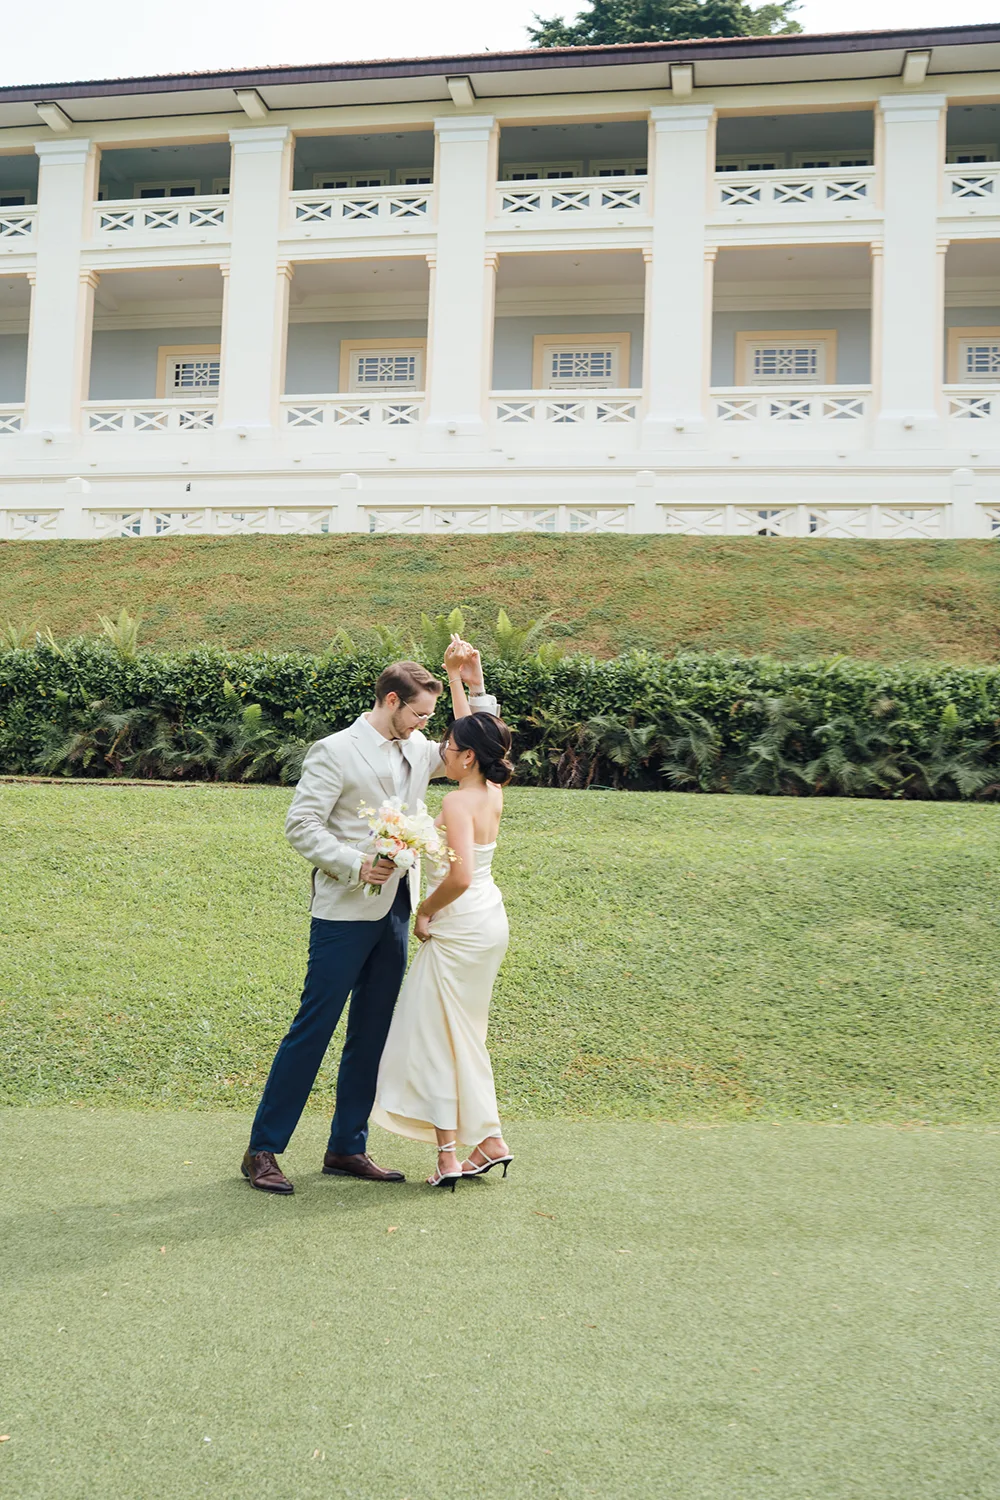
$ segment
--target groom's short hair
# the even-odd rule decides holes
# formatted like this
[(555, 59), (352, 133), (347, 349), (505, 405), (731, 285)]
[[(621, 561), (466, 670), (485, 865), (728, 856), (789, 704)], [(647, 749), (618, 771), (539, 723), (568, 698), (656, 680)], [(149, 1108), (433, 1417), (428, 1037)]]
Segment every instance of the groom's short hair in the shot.
[(418, 662), (405, 660), (395, 662), (385, 668), (378, 678), (375, 687), (376, 702), (383, 703), (390, 693), (395, 693), (402, 702), (407, 703), (420, 691), (427, 691), (437, 696), (443, 691), (443, 683)]

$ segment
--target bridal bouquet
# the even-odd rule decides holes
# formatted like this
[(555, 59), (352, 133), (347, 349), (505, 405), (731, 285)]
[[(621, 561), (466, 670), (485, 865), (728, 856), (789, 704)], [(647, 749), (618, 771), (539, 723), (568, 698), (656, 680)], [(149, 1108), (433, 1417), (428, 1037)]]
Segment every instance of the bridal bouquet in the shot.
[[(372, 847), (374, 855), (391, 860), (401, 872), (406, 872), (424, 855), (437, 864), (454, 859), (454, 854), (445, 843), (442, 834), (422, 801), (418, 801), (415, 813), (407, 814), (407, 805), (398, 796), (384, 801), (378, 809), (362, 804), (359, 808), (359, 815), (367, 820), (373, 836)], [(378, 895), (382, 888), (373, 884), (366, 884), (365, 895)]]

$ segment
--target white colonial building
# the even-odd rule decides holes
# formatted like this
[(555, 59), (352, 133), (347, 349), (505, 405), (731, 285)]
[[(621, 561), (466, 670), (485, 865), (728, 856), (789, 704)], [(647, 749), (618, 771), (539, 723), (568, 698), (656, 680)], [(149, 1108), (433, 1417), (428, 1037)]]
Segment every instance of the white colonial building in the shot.
[(610, 532), (852, 537), (1000, 536), (1000, 26), (539, 51), (0, 89), (0, 537), (99, 537), (251, 532)]

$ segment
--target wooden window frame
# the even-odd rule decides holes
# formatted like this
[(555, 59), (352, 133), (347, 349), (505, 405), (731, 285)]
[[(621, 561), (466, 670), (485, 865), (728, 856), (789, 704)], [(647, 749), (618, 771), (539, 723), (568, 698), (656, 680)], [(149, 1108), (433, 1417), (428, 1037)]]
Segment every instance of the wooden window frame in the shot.
[(584, 161), (580, 160), (529, 162), (512, 162), (504, 164), (501, 170), (501, 180), (505, 182), (513, 181), (511, 173), (537, 172), (539, 175), (522, 180), (530, 183), (535, 182), (542, 183), (548, 181), (573, 180), (569, 178), (547, 178), (543, 174), (550, 171), (571, 172), (573, 177), (584, 177)]
[[(809, 151), (796, 151), (792, 153), (792, 167), (797, 170), (812, 170), (805, 166), (805, 160), (819, 156), (830, 157), (830, 168), (848, 171), (874, 166), (872, 149), (859, 148), (857, 152), (845, 151), (827, 151), (820, 149)], [(851, 159), (861, 155), (867, 155), (868, 160), (861, 163)]]
[[(623, 385), (621, 381), (622, 375), (628, 378), (631, 352), (631, 334), (627, 332), (610, 332), (585, 335), (538, 334), (533, 337), (532, 390), (579, 391), (630, 388), (627, 382)], [(554, 346), (566, 348), (612, 347), (616, 349), (619, 381), (605, 386), (586, 385), (575, 387), (545, 385), (546, 351)]]
[(1000, 342), (1000, 327), (952, 327), (948, 328), (947, 351), (947, 383), (958, 385), (1000, 384), (1000, 380), (985, 379), (979, 380), (970, 380), (962, 375), (959, 368), (960, 344), (965, 339), (980, 339), (984, 342)]
[[(837, 331), (832, 329), (805, 329), (793, 328), (775, 330), (750, 330), (737, 332), (735, 336), (735, 385), (747, 389), (766, 387), (770, 382), (752, 380), (748, 369), (751, 347), (756, 344), (772, 342), (778, 343), (813, 342), (825, 344), (822, 379), (800, 382), (807, 386), (823, 386), (836, 384), (837, 355)], [(793, 390), (800, 381), (774, 381), (775, 385)]]
[(188, 179), (154, 180), (133, 183), (133, 197), (138, 200), (142, 195), (143, 190), (154, 189), (164, 189), (164, 198), (146, 200), (151, 202), (170, 201), (170, 189), (177, 188), (192, 188), (191, 193), (178, 196), (201, 196), (201, 179)]
[(626, 169), (624, 176), (644, 177), (648, 176), (648, 163), (646, 159), (627, 158), (625, 159), (594, 159), (590, 161), (588, 175), (592, 177), (599, 177), (603, 171)]
[[(1000, 160), (1000, 156), (996, 142), (987, 142), (968, 145), (960, 145), (952, 147), (946, 150), (946, 165), (967, 165), (971, 167), (982, 165)], [(960, 163), (956, 158), (967, 153), (984, 153), (984, 160), (980, 162)]]
[[(715, 172), (766, 170), (786, 170), (785, 151), (730, 154), (716, 156)], [(761, 163), (774, 163), (774, 165), (761, 165)]]
[[(167, 366), (174, 360), (180, 358), (214, 356), (221, 358), (221, 343), (208, 345), (158, 346), (157, 357), (156, 393), (157, 399), (167, 399), (178, 396), (177, 391), (167, 391)], [(212, 394), (218, 395), (218, 387), (212, 393), (211, 388), (203, 394), (199, 392), (181, 393), (182, 398), (189, 396), (191, 400), (211, 399)], [(220, 387), (221, 383), (221, 364), (220, 366)]]
[[(340, 349), (339, 380), (340, 393), (356, 395), (398, 392), (402, 394), (420, 392), (426, 385), (426, 360), (427, 338), (390, 338), (341, 340)], [(419, 368), (421, 378), (411, 391), (406, 387), (389, 385), (379, 388), (368, 386), (355, 391), (351, 389), (351, 364), (354, 354), (389, 350), (402, 352), (419, 351), (423, 358)]]
[[(391, 170), (387, 168), (372, 168), (365, 170), (349, 170), (339, 171), (335, 170), (317, 171), (313, 173), (313, 191), (365, 191), (373, 185), (369, 184), (364, 187), (358, 187), (357, 178), (385, 177), (385, 181), (374, 185), (378, 187), (391, 185)], [(342, 188), (323, 187), (323, 180), (333, 177), (348, 179), (347, 186)]]

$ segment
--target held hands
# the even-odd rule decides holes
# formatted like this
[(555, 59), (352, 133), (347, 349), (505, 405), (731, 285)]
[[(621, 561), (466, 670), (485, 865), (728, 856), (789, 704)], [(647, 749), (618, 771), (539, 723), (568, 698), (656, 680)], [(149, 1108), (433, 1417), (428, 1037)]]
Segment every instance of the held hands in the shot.
[(475, 692), (482, 691), (484, 684), (482, 665), (479, 651), (454, 632), (444, 656), (444, 666), (449, 675), (457, 674), (466, 685)]

